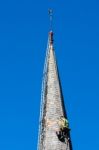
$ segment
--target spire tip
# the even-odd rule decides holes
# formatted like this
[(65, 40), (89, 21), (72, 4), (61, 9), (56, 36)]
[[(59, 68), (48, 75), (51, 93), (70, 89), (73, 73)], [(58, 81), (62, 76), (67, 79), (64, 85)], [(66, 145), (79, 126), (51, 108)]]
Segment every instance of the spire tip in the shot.
[(51, 30), (49, 33), (49, 39), (51, 46), (53, 43), (53, 32)]

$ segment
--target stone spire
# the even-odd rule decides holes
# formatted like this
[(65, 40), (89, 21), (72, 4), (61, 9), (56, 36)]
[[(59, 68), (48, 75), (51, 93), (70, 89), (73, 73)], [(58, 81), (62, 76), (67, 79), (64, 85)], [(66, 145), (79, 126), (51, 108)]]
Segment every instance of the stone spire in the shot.
[(59, 77), (57, 65), (55, 55), (53, 44), (53, 33), (51, 30), (49, 33), (48, 39), (48, 43), (46, 55), (45, 63), (44, 67), (43, 80), (41, 98), (41, 105), (40, 120), (39, 133), (38, 150), (72, 150), (71, 141), (69, 135), (69, 140), (66, 139), (66, 142), (61, 142), (58, 138), (55, 132), (59, 130), (58, 122), (57, 124), (59, 118), (62, 116), (67, 117), (65, 110), (64, 103), (63, 99), (61, 86)]

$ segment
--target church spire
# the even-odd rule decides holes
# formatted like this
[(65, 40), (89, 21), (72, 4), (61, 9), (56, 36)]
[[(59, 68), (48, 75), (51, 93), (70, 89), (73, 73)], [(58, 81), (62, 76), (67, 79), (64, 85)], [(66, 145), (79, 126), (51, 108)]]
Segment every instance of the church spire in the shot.
[(72, 149), (70, 137), (69, 133), (67, 138), (66, 136), (66, 141), (64, 142), (60, 141), (56, 133), (59, 129), (58, 121), (61, 116), (67, 117), (64, 105), (64, 101), (62, 93), (61, 85), (59, 76), (58, 69), (55, 56), (55, 52), (53, 50), (53, 33), (51, 30), (49, 33), (48, 39), (48, 43), (46, 55), (44, 69), (42, 86), (41, 99), (40, 119), (39, 130), (39, 137), (38, 146), (38, 150), (72, 150)]

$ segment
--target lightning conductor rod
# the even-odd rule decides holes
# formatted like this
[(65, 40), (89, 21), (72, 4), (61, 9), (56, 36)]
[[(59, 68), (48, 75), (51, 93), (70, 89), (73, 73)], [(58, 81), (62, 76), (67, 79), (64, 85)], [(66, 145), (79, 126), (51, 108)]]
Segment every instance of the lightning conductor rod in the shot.
[(53, 45), (53, 34), (52, 27), (53, 15), (53, 11), (54, 10), (50, 9), (48, 11), (50, 19), (50, 26), (49, 39), (51, 45)]

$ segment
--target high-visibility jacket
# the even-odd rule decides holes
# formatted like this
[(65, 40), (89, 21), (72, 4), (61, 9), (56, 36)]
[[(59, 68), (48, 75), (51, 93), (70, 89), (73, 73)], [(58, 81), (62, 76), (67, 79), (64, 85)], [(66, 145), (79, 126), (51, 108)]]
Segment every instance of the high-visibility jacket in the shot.
[(66, 127), (67, 129), (69, 127), (69, 123), (67, 119), (65, 118), (61, 118), (58, 123), (60, 128), (62, 129)]

